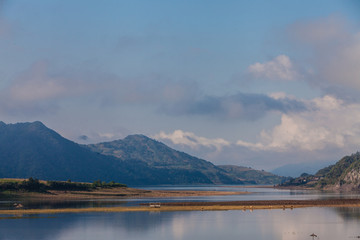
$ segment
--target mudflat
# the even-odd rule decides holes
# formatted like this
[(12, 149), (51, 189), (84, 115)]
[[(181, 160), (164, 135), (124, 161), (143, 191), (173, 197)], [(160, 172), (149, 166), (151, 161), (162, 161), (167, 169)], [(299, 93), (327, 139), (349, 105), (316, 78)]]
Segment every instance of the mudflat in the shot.
[(94, 190), (84, 191), (62, 191), (50, 190), (45, 193), (33, 192), (12, 192), (9, 194), (13, 197), (30, 199), (59, 200), (89, 199), (94, 199), (129, 198), (155, 198), (178, 197), (205, 196), (233, 195), (247, 194), (250, 192), (226, 191), (200, 191), (178, 190), (146, 190), (133, 188), (123, 187), (116, 188), (103, 188)]
[(85, 208), (48, 209), (24, 209), (0, 210), (0, 215), (4, 215), (0, 218), (10, 218), (5, 215), (13, 215), (14, 218), (23, 217), (23, 215), (40, 214), (72, 213), (97, 212), (133, 212), (156, 211), (218, 211), (235, 210), (250, 211), (262, 209), (281, 209), (285, 210), (289, 209), (311, 207), (360, 207), (360, 199), (329, 199), (325, 200), (271, 200), (249, 201), (210, 202), (181, 202), (161, 203), (157, 203), (155, 208), (152, 203), (146, 204), (142, 204), (141, 206), (127, 207), (107, 207)]

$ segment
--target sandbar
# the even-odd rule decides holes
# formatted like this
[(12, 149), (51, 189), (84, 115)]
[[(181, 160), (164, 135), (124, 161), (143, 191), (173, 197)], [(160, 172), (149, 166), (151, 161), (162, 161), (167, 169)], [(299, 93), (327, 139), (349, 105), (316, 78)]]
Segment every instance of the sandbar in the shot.
[[(235, 210), (250, 211), (262, 209), (276, 209), (291, 210), (295, 208), (316, 207), (360, 207), (360, 199), (316, 199), (314, 200), (270, 200), (248, 201), (209, 202), (177, 202), (159, 203), (160, 206), (156, 207), (152, 207), (150, 203), (132, 207), (106, 207), (84, 208), (49, 209), (24, 209), (0, 210), (0, 215), (13, 215), (21, 218), (23, 215), (42, 214), (74, 213), (99, 212), (143, 212), (180, 211), (220, 211)], [(9, 218), (3, 216), (0, 218)]]

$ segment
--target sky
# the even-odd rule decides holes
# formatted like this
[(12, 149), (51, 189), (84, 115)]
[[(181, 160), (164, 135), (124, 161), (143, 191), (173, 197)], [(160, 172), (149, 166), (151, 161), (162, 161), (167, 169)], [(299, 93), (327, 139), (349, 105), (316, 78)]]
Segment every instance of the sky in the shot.
[(40, 121), (63, 136), (81, 144), (103, 142), (123, 138), (131, 134), (144, 134), (177, 149), (218, 164), (234, 164), (268, 170), (287, 164), (335, 161), (360, 149), (360, 0), (304, 0), (300, 1), (278, 0), (227, 1), (209, 0), (109, 0), (105, 1), (83, 0), (34, 0), (0, 0), (0, 120), (9, 123)]

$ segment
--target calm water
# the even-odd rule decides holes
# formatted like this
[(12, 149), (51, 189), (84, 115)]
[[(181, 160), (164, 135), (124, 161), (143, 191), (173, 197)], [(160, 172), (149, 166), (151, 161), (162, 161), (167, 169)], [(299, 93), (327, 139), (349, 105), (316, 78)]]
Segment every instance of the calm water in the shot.
[[(281, 240), (312, 239), (309, 234), (316, 233), (320, 239), (334, 240), (357, 239), (360, 234), (360, 208), (306, 208), (290, 210), (256, 210), (252, 212), (248, 211), (214, 211), (192, 212), (169, 212), (153, 213), (149, 212), (127, 213), (101, 213), (67, 214), (24, 216), (1, 216), (0, 223), (0, 240), (25, 239), (52, 239), (56, 240), (71, 239), (154, 239), (158, 240), (165, 239), (254, 239)], [(247, 191), (257, 191), (257, 193), (244, 196), (240, 196), (236, 199), (232, 196), (228, 196), (228, 200), (256, 199), (306, 199), (340, 197), (340, 194), (323, 194), (318, 192), (300, 191), (282, 191), (270, 189), (247, 189)], [(125, 204), (134, 204), (147, 200), (139, 200), (135, 199), (127, 201), (87, 201), (69, 202), (65, 205), (75, 205), (79, 207), (90, 206), (99, 206)], [(227, 200), (227, 197), (201, 197), (202, 200), (212, 201), (221, 200)], [(2, 201), (3, 207), (12, 203)], [(357, 195), (350, 195), (350, 197), (360, 197)], [(175, 199), (167, 199), (168, 202)], [(197, 197), (192, 200), (199, 200)]]

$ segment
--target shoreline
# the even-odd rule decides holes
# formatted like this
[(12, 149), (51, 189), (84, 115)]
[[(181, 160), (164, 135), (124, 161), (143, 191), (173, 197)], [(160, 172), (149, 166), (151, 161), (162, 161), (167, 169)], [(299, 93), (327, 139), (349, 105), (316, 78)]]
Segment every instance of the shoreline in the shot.
[[(22, 217), (23, 215), (44, 214), (75, 213), (102, 212), (148, 212), (183, 211), (222, 211), (235, 210), (248, 211), (269, 209), (282, 209), (282, 210), (298, 208), (317, 207), (360, 207), (360, 199), (328, 199), (324, 200), (270, 200), (248, 201), (218, 202), (185, 202), (161, 203), (159, 207), (151, 207), (150, 204), (132, 207), (112, 207), (80, 208), (50, 209), (24, 209), (4, 210), (0, 210), (0, 215), (11, 215), (18, 217)], [(2, 216), (0, 219), (8, 218), (10, 217)]]

